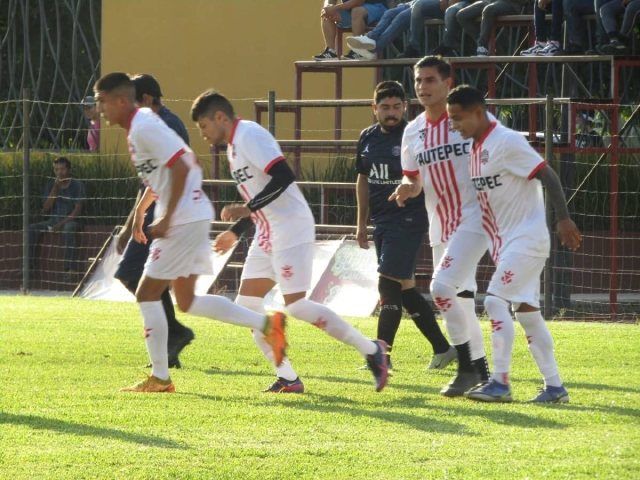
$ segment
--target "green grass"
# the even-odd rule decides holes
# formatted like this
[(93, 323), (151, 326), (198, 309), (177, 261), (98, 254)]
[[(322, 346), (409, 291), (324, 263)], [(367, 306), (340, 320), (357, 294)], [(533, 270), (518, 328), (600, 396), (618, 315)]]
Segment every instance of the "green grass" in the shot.
[[(410, 321), (403, 321), (395, 344), (394, 375), (383, 393), (374, 392), (369, 372), (356, 369), (364, 362), (354, 350), (338, 343), (303, 322), (290, 322), (290, 356), (308, 391), (301, 395), (276, 395), (259, 393), (275, 378), (246, 329), (180, 315), (196, 331), (197, 339), (182, 355), (184, 369), (171, 372), (178, 391), (174, 394), (118, 394), (118, 389), (140, 379), (147, 358), (141, 334), (141, 321), (135, 305), (56, 298), (1, 296), (0, 301), (0, 478), (6, 479), (57, 478), (81, 479), (114, 478), (360, 479), (492, 478), (640, 478), (640, 348), (639, 325), (564, 323), (550, 323), (561, 371), (571, 395), (571, 404), (537, 406), (520, 403), (534, 395), (540, 379), (522, 336), (518, 334), (513, 363), (514, 403), (508, 405), (480, 404), (463, 399), (446, 399), (437, 394), (454, 371), (424, 371), (432, 351)], [(352, 319), (356, 327), (369, 336), (375, 334), (376, 320)], [(487, 321), (482, 323), (488, 338)]]

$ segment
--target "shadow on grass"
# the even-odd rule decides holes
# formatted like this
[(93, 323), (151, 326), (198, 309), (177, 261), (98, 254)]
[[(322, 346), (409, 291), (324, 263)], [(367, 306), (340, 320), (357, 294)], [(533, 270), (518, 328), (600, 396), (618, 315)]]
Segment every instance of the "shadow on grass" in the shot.
[(285, 407), (323, 413), (347, 414), (357, 418), (365, 417), (393, 423), (424, 432), (439, 432), (458, 435), (476, 435), (468, 431), (466, 425), (446, 420), (431, 417), (427, 418), (420, 416), (394, 411), (362, 408), (357, 402), (342, 397), (313, 394), (306, 394), (299, 397), (295, 403), (283, 402), (279, 405)]
[[(640, 395), (640, 388), (632, 388), (618, 385), (606, 384), (599, 384), (567, 381), (565, 384), (571, 395), (572, 388), (577, 388), (600, 391), (611, 391), (637, 394), (635, 395)], [(530, 378), (524, 379), (518, 379), (514, 377), (512, 379), (515, 383), (519, 382), (524, 383), (535, 384), (542, 387), (543, 381), (539, 379), (534, 379)]]
[(189, 448), (176, 442), (162, 438), (131, 433), (101, 427), (97, 427), (38, 416), (14, 414), (0, 412), (0, 424), (22, 425), (31, 428), (41, 430), (48, 430), (66, 434), (70, 434), (84, 436), (91, 436), (99, 438), (110, 438), (152, 447), (183, 449)]

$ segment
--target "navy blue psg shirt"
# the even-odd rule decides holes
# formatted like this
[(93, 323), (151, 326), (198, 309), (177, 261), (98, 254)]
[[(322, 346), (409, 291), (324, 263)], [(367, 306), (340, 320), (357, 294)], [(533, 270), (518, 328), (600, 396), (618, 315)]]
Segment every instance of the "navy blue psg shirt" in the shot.
[(364, 130), (361, 134), (357, 150), (356, 167), (357, 173), (368, 177), (370, 215), (372, 223), (376, 226), (387, 228), (397, 227), (402, 229), (428, 231), (428, 220), (423, 191), (417, 197), (407, 199), (405, 207), (399, 207), (395, 201), (388, 201), (389, 197), (402, 182), (403, 174), (401, 163), (401, 147), (403, 132), (408, 122), (404, 121), (397, 128), (388, 133), (383, 132), (380, 124), (376, 124)]

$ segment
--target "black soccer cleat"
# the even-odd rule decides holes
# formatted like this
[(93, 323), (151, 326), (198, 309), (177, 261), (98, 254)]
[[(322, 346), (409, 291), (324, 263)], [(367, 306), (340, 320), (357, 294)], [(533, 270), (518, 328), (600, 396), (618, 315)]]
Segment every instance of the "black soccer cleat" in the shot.
[(440, 393), (444, 396), (452, 398), (464, 396), (464, 393), (481, 382), (481, 378), (479, 374), (475, 373), (460, 372), (453, 378), (451, 382), (442, 389)]
[[(195, 337), (194, 332), (186, 326), (180, 334), (168, 338), (168, 350), (169, 368), (182, 368), (178, 358), (183, 349), (193, 341)], [(172, 367), (172, 364), (176, 366)]]

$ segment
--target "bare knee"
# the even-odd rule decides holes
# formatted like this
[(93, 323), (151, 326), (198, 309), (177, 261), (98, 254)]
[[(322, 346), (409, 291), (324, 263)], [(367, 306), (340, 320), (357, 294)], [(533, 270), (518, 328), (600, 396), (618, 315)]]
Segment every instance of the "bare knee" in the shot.
[(356, 7), (351, 10), (352, 20), (361, 20), (365, 19), (369, 15), (368, 14), (367, 10), (363, 7)]

